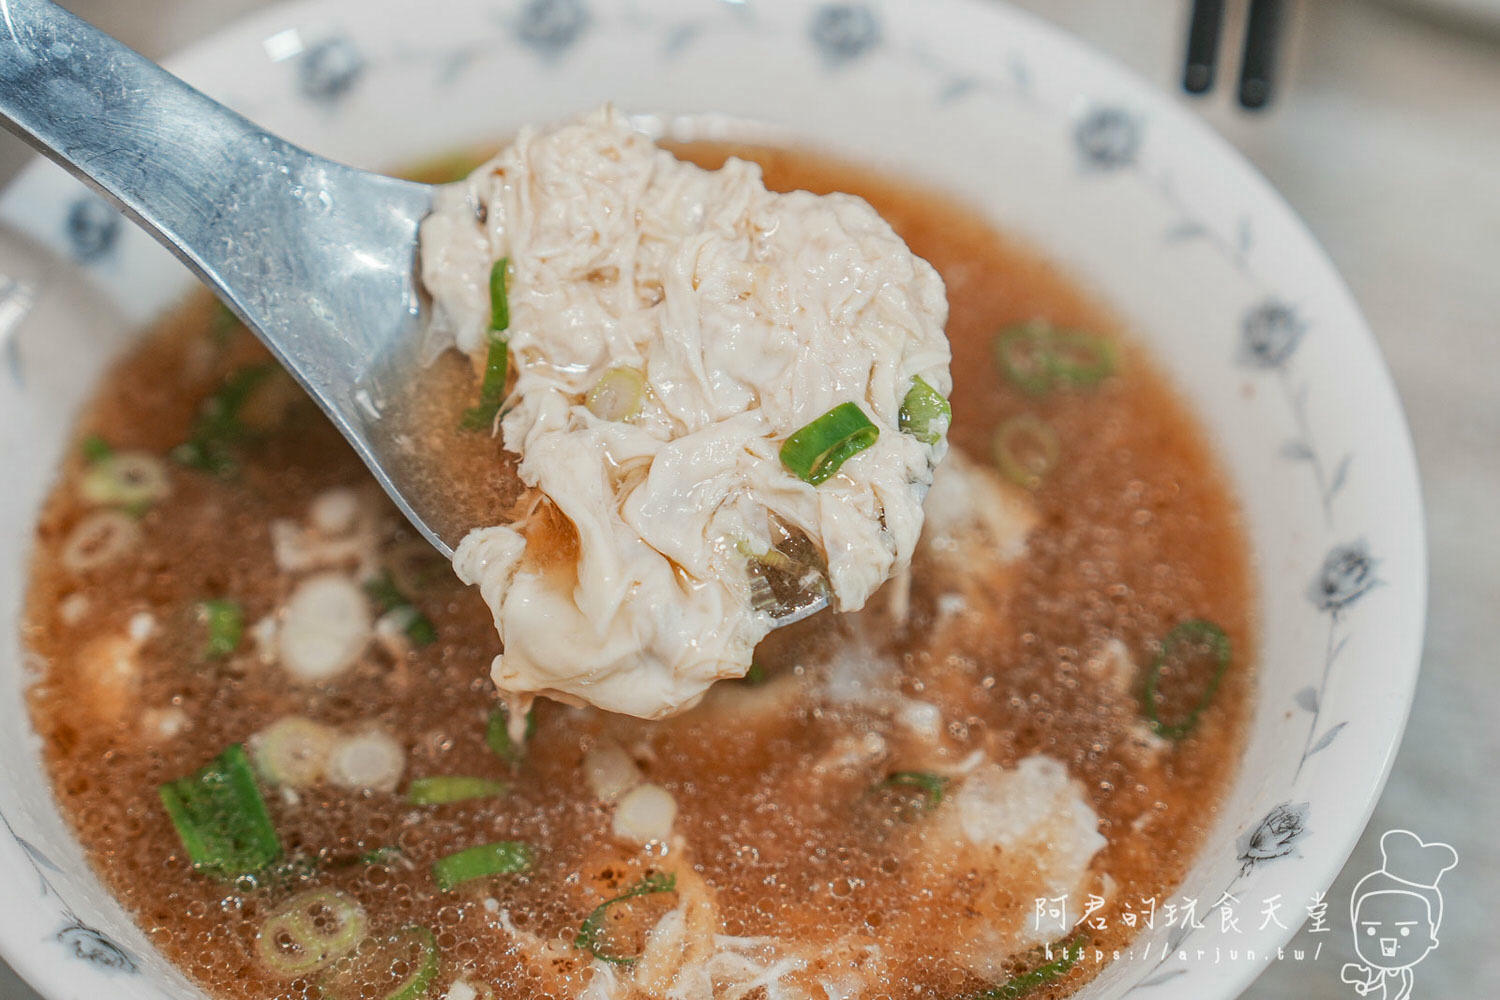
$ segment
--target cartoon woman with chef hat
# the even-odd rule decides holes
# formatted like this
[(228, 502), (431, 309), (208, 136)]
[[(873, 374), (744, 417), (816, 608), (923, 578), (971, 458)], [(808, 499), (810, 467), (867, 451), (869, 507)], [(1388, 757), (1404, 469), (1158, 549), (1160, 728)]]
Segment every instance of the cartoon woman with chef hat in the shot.
[(1388, 830), (1381, 838), (1382, 867), (1364, 876), (1355, 887), (1350, 901), (1356, 953), (1362, 962), (1344, 964), (1340, 978), (1362, 996), (1377, 994), (1385, 1000), (1409, 1000), (1414, 982), (1412, 968), (1438, 945), (1437, 932), (1442, 919), (1443, 899), (1436, 885), (1443, 874), (1457, 865), (1457, 853), (1446, 843), (1426, 843), (1407, 830)]

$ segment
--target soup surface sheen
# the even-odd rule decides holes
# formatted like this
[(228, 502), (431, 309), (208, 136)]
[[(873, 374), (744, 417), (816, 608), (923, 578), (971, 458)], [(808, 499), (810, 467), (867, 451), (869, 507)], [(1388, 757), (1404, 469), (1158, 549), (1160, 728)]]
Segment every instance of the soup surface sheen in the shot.
[[(102, 384), (41, 520), (24, 637), (41, 665), (29, 701), (59, 802), (104, 880), (163, 952), (215, 997), (829, 997), (980, 997), (1018, 975), (1034, 997), (1067, 995), (1098, 972), (1092, 957), (1054, 972), (1034, 942), (1085, 941), (1107, 953), (1135, 936), (1123, 916), (1170, 900), (1233, 777), (1252, 689), (1253, 601), (1238, 511), (1201, 431), (1168, 384), (1108, 313), (1040, 257), (999, 235), (972, 210), (904, 182), (803, 151), (694, 145), (677, 152), (709, 167), (731, 153), (760, 161), (772, 189), (844, 190), (864, 196), (947, 282), (954, 379), (949, 514), (933, 510), (907, 586), (894, 580), (858, 615), (821, 615), (769, 637), (747, 682), (721, 682), (695, 710), (655, 723), (541, 702), (523, 749), (497, 754), (488, 668), (496, 638), (485, 606), (390, 508), (342, 440), (248, 335), (205, 299), (191, 302), (143, 339)], [(226, 882), (194, 870), (157, 792), (240, 742), (266, 755), (268, 726), (291, 715), (315, 722), (302, 776), (260, 774), (283, 860), (256, 875)], [(409, 431), (457, 475), (440, 485), (468, 523), (487, 523), (518, 500), (497, 440), (456, 429), (478, 386), (468, 361), (450, 354), (430, 368)], [(1038, 897), (1054, 895), (1062, 860), (1013, 831), (976, 847), (969, 832), (981, 774), (1058, 790), (997, 821), (1057, 842), (1048, 823), (1096, 822), (1102, 841), (1081, 883), (1061, 886), (1074, 906), (1095, 894), (1103, 906), (1077, 929), (1034, 927)], [(267, 964), (261, 932), (286, 903), (313, 888), (337, 890), (335, 908), (316, 913), (329, 955)], [(440, 889), (431, 864), (464, 849), (499, 840), (529, 844), (531, 869)], [(996, 363), (997, 332), (1033, 322), (1105, 337), (1111, 374), (1073, 377), (1104, 355), (1051, 367), (1034, 352), (1064, 349), (1067, 337), (1012, 336), (1010, 377)], [(623, 813), (654, 785), (676, 806), (663, 839), (633, 838)], [(1167, 637), (1211, 638), (1208, 621), (1233, 649), (1222, 679), (1176, 647), (1153, 669)], [(609, 907), (590, 941), (607, 962), (574, 944), (596, 907), (652, 876), (675, 887)], [(416, 791), (431, 776), (483, 778), (484, 796), (434, 805)], [(324, 627), (350, 585), (367, 596), (347, 626)], [(1156, 678), (1158, 731), (1142, 711), (1148, 678)], [(1003, 426), (1010, 479), (997, 472), (995, 438)], [(644, 827), (662, 826), (662, 809), (645, 804)], [(335, 933), (358, 910), (359, 935)]]

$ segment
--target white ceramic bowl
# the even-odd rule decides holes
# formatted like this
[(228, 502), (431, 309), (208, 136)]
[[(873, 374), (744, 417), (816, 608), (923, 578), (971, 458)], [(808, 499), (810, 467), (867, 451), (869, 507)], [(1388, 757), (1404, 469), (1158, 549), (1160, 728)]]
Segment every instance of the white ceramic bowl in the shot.
[[(401, 163), (586, 109), (607, 98), (634, 112), (758, 123), (950, 189), (1047, 252), (1119, 309), (1173, 374), (1210, 429), (1248, 514), (1263, 621), (1257, 704), (1246, 756), (1212, 834), (1180, 894), (1197, 900), (1202, 929), (1157, 924), (1140, 939), (1151, 950), (1111, 964), (1085, 995), (1196, 999), (1235, 996), (1264, 965), (1263, 957), (1289, 938), (1314, 895), (1329, 885), (1366, 822), (1399, 740), (1417, 671), (1425, 598), (1425, 555), (1415, 467), (1399, 404), (1364, 322), (1329, 262), (1280, 198), (1228, 146), (1170, 100), (1058, 31), (992, 1), (940, 0), (839, 3), (751, 0), (443, 0), (422, 5), (315, 0), (266, 11), (169, 61), (187, 80), (315, 151), (371, 167)], [(51, 166), (36, 163), (0, 198), (0, 219), (11, 231), (0, 251), (0, 434), (8, 479), (0, 505), (0, 815), (0, 950), (47, 998), (199, 996), (155, 952), (91, 874), (52, 802), (21, 700), (27, 673), (16, 630), (35, 513), (53, 475), (74, 412), (132, 330), (186, 292), (192, 279), (150, 241)], [(1245, 906), (1277, 896), (1285, 929), (1248, 913), (1227, 932), (1210, 909), (1227, 889)], [(1234, 946), (1241, 961), (1196, 961), (1195, 952)]]

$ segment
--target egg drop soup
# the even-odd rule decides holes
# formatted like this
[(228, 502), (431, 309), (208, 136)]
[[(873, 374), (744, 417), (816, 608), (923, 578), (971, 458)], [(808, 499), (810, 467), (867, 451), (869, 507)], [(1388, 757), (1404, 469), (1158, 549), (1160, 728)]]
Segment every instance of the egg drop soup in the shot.
[[(1044, 259), (997, 231), (970, 208), (901, 180), (800, 150), (698, 144), (674, 151), (709, 168), (732, 154), (761, 163), (771, 189), (850, 192), (866, 198), (946, 283), (952, 353), (951, 452), (937, 469), (912, 566), (850, 615), (819, 614), (765, 638), (745, 679), (720, 681), (688, 712), (654, 722), (539, 699), (525, 721), (507, 719), (487, 674), (498, 643), (488, 608), (387, 502), (353, 452), (247, 331), (207, 298), (193, 299), (146, 334), (99, 385), (39, 522), (24, 636), (39, 666), (28, 700), (58, 801), (100, 876), (158, 948), (214, 998), (441, 998), (981, 998), (1066, 996), (1100, 971), (1090, 955), (1129, 943), (1123, 911), (1172, 894), (1193, 859), (1236, 770), (1254, 681), (1255, 610), (1240, 513), (1204, 432), (1162, 373), (1111, 313)], [(520, 501), (499, 439), (462, 426), (480, 386), (469, 360), (449, 353), (427, 369), (407, 430), (461, 485), (432, 482), (472, 524)], [(571, 573), (563, 527), (553, 548)]]

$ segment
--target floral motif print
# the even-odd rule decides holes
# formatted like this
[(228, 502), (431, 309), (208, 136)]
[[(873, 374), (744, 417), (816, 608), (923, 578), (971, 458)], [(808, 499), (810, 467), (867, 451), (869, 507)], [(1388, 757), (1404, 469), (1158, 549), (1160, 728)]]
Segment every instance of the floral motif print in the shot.
[(139, 969), (134, 959), (106, 935), (84, 923), (78, 916), (52, 883), (49, 873), (61, 874), (62, 870), (47, 854), (17, 832), (4, 813), (0, 813), (0, 824), (22, 850), (38, 879), (41, 896), (55, 898), (67, 923), (53, 938), (76, 958), (112, 973), (137, 974)]
[(1305, 331), (1305, 325), (1292, 307), (1279, 301), (1269, 300), (1253, 308), (1244, 318), (1242, 330), (1242, 361), (1252, 367), (1264, 369), (1279, 369), (1287, 363), (1297, 348)]
[(855, 59), (874, 47), (880, 40), (880, 26), (874, 14), (865, 6), (858, 4), (831, 4), (821, 8), (814, 14), (809, 33), (813, 43), (830, 61), (843, 62)]
[(122, 222), (120, 214), (111, 206), (96, 195), (88, 194), (73, 202), (66, 215), (65, 228), (67, 242), (73, 257), (81, 264), (96, 263), (109, 254), (119, 239)]
[(1141, 125), (1138, 119), (1126, 110), (1116, 107), (1096, 107), (1087, 112), (1074, 128), (1074, 141), (1085, 165), (1094, 169), (1113, 170), (1130, 166), (1135, 163), (1141, 140)]
[(519, 40), (534, 50), (551, 55), (559, 54), (572, 46), (586, 29), (590, 15), (582, 0), (530, 0), (521, 9), (516, 29)]
[(138, 971), (136, 963), (128, 954), (105, 935), (79, 922), (78, 921), (58, 932), (55, 938), (77, 958), (110, 972), (132, 974)]
[(365, 59), (351, 41), (343, 37), (333, 37), (311, 46), (299, 59), (297, 67), (299, 90), (313, 101), (334, 102), (349, 92), (364, 73)]
[(1333, 502), (1346, 484), (1353, 458), (1352, 453), (1346, 453), (1330, 466), (1317, 445), (1308, 413), (1308, 390), (1306, 384), (1297, 385), (1291, 372), (1291, 363), (1304, 337), (1307, 325), (1294, 307), (1278, 299), (1268, 298), (1251, 308), (1243, 317), (1239, 350), (1239, 362), (1254, 370), (1274, 373), (1293, 416), (1295, 435), (1282, 446), (1281, 453), (1284, 458), (1306, 463), (1312, 472), (1327, 524), (1333, 524)]
[(1370, 554), (1364, 540), (1359, 541), (1335, 547), (1326, 557), (1321, 569), (1310, 588), (1310, 598), (1320, 610), (1336, 613), (1341, 611), (1380, 583), (1375, 574), (1377, 562)]
[(1258, 865), (1290, 855), (1294, 852), (1296, 843), (1306, 833), (1309, 804), (1305, 802), (1300, 804), (1283, 803), (1270, 810), (1255, 828), (1246, 833), (1239, 841), (1239, 857), (1242, 874), (1248, 874)]

